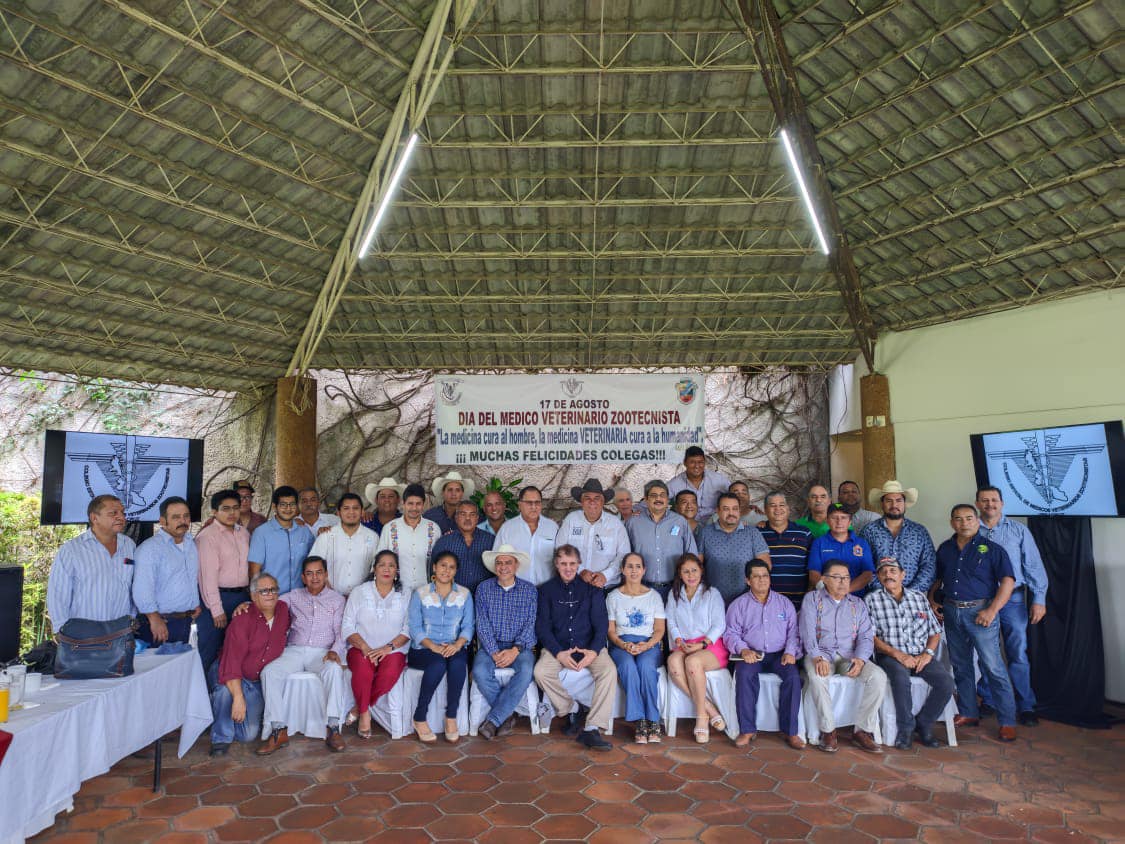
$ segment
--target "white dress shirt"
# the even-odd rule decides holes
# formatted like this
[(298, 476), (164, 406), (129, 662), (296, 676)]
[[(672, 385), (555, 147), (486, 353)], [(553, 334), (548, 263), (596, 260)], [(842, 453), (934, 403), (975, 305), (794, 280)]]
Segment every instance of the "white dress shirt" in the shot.
[(581, 555), (580, 571), (585, 570), (604, 574), (607, 586), (612, 586), (620, 580), (622, 558), (630, 551), (630, 542), (624, 523), (617, 516), (604, 511), (600, 518), (592, 524), (588, 521), (583, 511), (579, 509), (567, 515), (558, 530), (555, 540), (555, 548), (568, 543), (578, 548)]
[(409, 590), (391, 590), (385, 598), (380, 595), (373, 580), (357, 585), (349, 596), (344, 611), (342, 625), (342, 635), (345, 641), (357, 632), (370, 648), (381, 648), (401, 634), (406, 640), (396, 652), (405, 653), (409, 644), (408, 608), (411, 594)]
[(670, 592), (666, 602), (666, 611), (668, 638), (672, 646), (678, 637), (686, 641), (704, 636), (713, 642), (718, 641), (726, 627), (725, 603), (720, 592), (714, 586), (704, 591), (701, 585), (690, 601), (686, 599), (686, 588), (681, 595), (681, 599), (677, 601)]
[(336, 525), (328, 532), (317, 537), (309, 554), (322, 557), (326, 560), (330, 587), (346, 597), (370, 573), (378, 549), (379, 535), (360, 524), (352, 536), (348, 536), (342, 525)]
[(519, 515), (502, 524), (492, 548), (496, 549), (505, 544), (529, 554), (531, 558), (531, 565), (525, 578), (537, 586), (549, 580), (555, 573), (553, 562), (555, 540), (559, 529), (557, 523), (547, 517), (540, 517), (534, 536), (526, 521)]
[(412, 529), (406, 522), (404, 517), (400, 517), (388, 523), (381, 532), (377, 551), (392, 550), (398, 555), (400, 580), (404, 590), (408, 593), (428, 582), (428, 560), (434, 544), (441, 537), (441, 531), (437, 524), (425, 518), (421, 518), (418, 525)]
[(307, 522), (299, 515), (294, 519), (295, 523), (307, 527), (312, 533), (315, 538), (320, 529), (326, 527), (333, 527), (340, 524), (340, 518), (334, 514), (320, 512), (317, 521), (311, 524)]

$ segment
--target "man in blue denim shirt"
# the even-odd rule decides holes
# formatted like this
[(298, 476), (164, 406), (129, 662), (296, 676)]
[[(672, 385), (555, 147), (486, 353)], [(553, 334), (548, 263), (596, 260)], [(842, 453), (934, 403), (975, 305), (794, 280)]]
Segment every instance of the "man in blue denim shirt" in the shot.
[[(1016, 739), (1016, 707), (1012, 688), (1000, 649), (1000, 625), (998, 614), (1011, 596), (1015, 583), (1012, 567), (1007, 554), (1001, 545), (982, 536), (976, 507), (960, 503), (951, 510), (951, 519), (954, 535), (943, 543), (937, 551), (938, 574), (930, 593), (931, 604), (944, 619), (951, 661), (957, 686), (959, 715), (955, 718), (954, 725), (969, 727), (979, 725), (979, 711), (976, 694), (973, 650), (978, 655), (982, 672), (988, 677), (995, 696), (1000, 740), (1008, 742)], [(939, 610), (934, 600), (938, 589), (944, 589), (944, 605)]]
[(314, 542), (314, 536), (307, 527), (297, 524), (295, 520), (298, 514), (298, 493), (292, 486), (279, 486), (272, 495), (275, 516), (257, 529), (251, 537), (248, 559), (251, 578), (261, 572), (274, 576), (283, 595), (301, 585), (300, 575), (303, 562), (308, 555)]
[[(999, 489), (990, 486), (979, 489), (976, 499), (981, 518), (981, 534), (1003, 547), (1009, 556), (1016, 582), (1012, 596), (999, 615), (1009, 676), (1013, 685), (1021, 726), (1035, 726), (1039, 723), (1035, 712), (1036, 698), (1030, 682), (1030, 667), (1027, 656), (1027, 624), (1039, 624), (1046, 614), (1047, 574), (1037, 546), (1027, 526), (1003, 517), (1003, 500)], [(977, 686), (984, 705), (993, 708), (993, 698), (986, 678), (982, 676)]]

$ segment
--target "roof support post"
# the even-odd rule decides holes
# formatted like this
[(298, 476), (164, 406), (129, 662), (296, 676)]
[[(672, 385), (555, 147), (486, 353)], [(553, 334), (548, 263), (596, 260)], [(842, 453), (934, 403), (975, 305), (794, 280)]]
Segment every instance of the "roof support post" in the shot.
[(861, 294), (860, 281), (849, 244), (841, 223), (801, 92), (793, 64), (782, 35), (780, 22), (771, 0), (736, 0), (737, 17), (753, 47), (779, 125), (789, 131), (799, 159), (808, 169), (810, 177), (809, 190), (815, 206), (824, 215), (825, 233), (829, 243), (829, 264), (834, 274), (855, 333), (856, 341), (870, 372), (875, 372), (874, 352), (877, 333)]
[[(383, 200), (394, 172), (402, 156), (404, 138), (420, 126), (452, 59), (453, 54), (467, 33), (467, 27), (477, 6), (477, 0), (438, 0), (413, 63), (406, 79), (363, 188), (303, 332), (285, 374), (297, 378), (302, 377), (308, 370), (358, 262), (365, 222)], [(299, 405), (300, 395), (294, 392), (294, 409), (301, 413), (307, 408)], [(451, 23), (452, 32), (444, 38), (446, 29)]]

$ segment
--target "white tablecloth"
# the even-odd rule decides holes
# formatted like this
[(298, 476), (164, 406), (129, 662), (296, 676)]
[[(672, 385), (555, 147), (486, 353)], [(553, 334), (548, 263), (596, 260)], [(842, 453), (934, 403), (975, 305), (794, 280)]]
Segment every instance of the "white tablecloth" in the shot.
[(181, 727), (179, 753), (182, 757), (212, 720), (209, 698), (198, 653), (194, 651), (165, 657), (149, 652), (136, 656), (134, 675), (119, 679), (65, 681), (28, 699), (41, 705), (31, 709), (13, 711), (3, 729), (13, 734), (12, 742), (0, 766), (0, 843), (19, 842), (52, 825), (57, 814), (70, 809), (83, 781), (107, 772), (116, 762), (148, 746), (167, 733)]

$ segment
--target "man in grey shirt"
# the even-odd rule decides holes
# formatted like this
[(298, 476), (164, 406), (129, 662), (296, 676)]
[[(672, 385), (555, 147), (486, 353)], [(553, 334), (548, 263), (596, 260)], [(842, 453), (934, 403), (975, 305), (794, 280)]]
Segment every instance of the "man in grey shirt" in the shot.
[(676, 561), (684, 553), (698, 553), (695, 540), (687, 520), (678, 514), (670, 511), (668, 486), (662, 481), (654, 480), (645, 485), (645, 501), (647, 509), (626, 522), (626, 527), (633, 551), (640, 554), (645, 562), (648, 585), (659, 592), (662, 599), (666, 600), (674, 574)]

